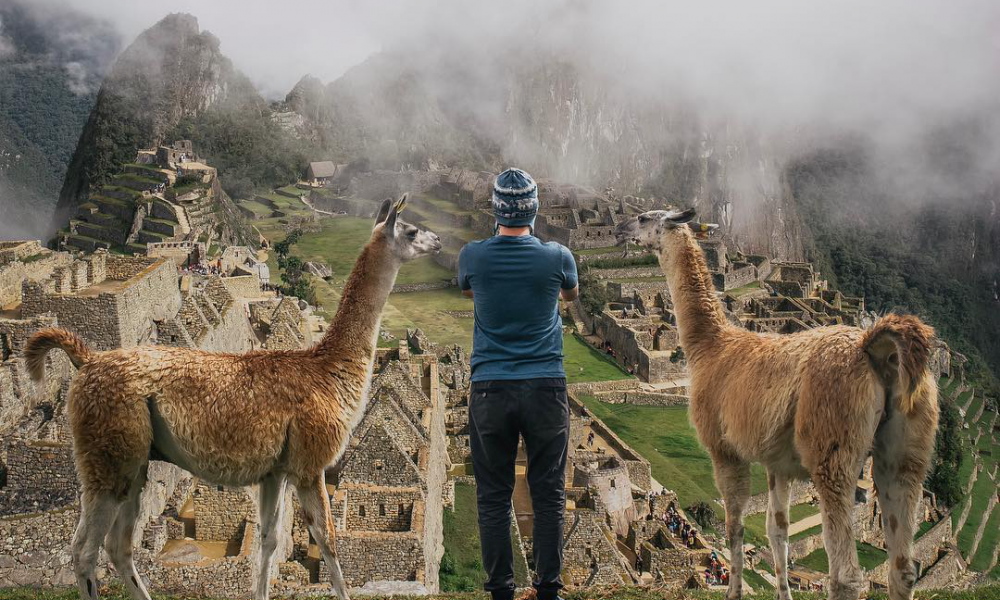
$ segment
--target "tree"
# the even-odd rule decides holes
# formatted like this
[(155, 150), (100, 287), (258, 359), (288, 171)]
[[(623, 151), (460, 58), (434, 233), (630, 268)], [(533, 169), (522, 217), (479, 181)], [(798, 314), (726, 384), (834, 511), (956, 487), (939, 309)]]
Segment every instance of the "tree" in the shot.
[(941, 397), (939, 422), (930, 471), (925, 482), (925, 487), (935, 495), (939, 505), (951, 507), (961, 499), (963, 492), (958, 476), (959, 469), (963, 460), (963, 448), (961, 432), (961, 418), (957, 408), (952, 400)]
[(579, 277), (580, 297), (581, 305), (588, 315), (597, 315), (602, 311), (609, 300), (609, 297), (605, 283), (594, 276), (587, 267), (580, 271)]
[(304, 262), (297, 256), (290, 254), (290, 248), (298, 241), (302, 234), (301, 230), (295, 229), (283, 240), (275, 244), (274, 249), (279, 267), (282, 271), (283, 284), (278, 289), (285, 295), (297, 297), (313, 304), (317, 304), (317, 297), (304, 267)]

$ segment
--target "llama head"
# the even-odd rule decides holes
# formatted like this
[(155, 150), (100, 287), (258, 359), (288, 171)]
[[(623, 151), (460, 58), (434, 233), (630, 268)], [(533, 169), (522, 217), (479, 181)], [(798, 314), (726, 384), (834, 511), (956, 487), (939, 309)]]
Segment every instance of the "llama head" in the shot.
[(619, 245), (629, 242), (633, 242), (655, 251), (663, 250), (667, 236), (678, 234), (686, 229), (690, 229), (698, 233), (706, 233), (718, 227), (718, 225), (697, 223), (691, 222), (695, 215), (694, 209), (669, 209), (648, 211), (619, 224), (616, 230), (616, 238)]
[(442, 249), (442, 244), (438, 236), (430, 231), (422, 230), (411, 224), (404, 222), (399, 216), (406, 206), (407, 195), (405, 193), (399, 200), (394, 202), (390, 199), (384, 200), (376, 217), (372, 236), (383, 236), (390, 251), (399, 260), (405, 262), (432, 253), (437, 253)]

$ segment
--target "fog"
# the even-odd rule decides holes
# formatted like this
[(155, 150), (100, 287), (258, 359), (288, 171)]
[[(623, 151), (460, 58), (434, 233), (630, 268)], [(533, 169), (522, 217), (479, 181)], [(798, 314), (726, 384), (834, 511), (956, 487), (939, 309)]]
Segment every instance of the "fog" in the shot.
[[(167, 5), (126, 0), (33, 0), (32, 4), (55, 10), (64, 5), (114, 24), (127, 42), (169, 12), (189, 12), (221, 40), (221, 48), (268, 99), (281, 99), (305, 73), (331, 82), (372, 54), (387, 49), (403, 60), (431, 65), (445, 60), (462, 66), (462, 81), (434, 81), (438, 93), (473, 112), (493, 110), (504, 90), (491, 87), (506, 65), (493, 59), (500, 54), (529, 62), (545, 55), (571, 64), (593, 81), (647, 106), (683, 109), (707, 127), (740, 126), (787, 149), (786, 155), (846, 137), (861, 136), (878, 150), (886, 178), (916, 191), (954, 187), (956, 174), (980, 187), (1000, 179), (1000, 3), (993, 0), (926, 1), (922, 0), (844, 1), (823, 3), (782, 0), (688, 2), (565, 0), (548, 4), (519, 0), (495, 2), (393, 0), (363, 3), (340, 0), (228, 1), (176, 0)], [(972, 158), (959, 169), (936, 174), (925, 146), (940, 132), (961, 129), (970, 136), (951, 141)]]

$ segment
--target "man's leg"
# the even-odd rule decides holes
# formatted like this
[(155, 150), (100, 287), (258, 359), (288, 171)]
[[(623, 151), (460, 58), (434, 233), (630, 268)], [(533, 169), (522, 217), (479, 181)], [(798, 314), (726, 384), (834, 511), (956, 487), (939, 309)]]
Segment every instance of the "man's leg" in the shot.
[(519, 399), (521, 433), (524, 437), (528, 463), (527, 479), (531, 496), (534, 519), (533, 548), (536, 576), (534, 583), (539, 600), (552, 600), (563, 586), (561, 581), (565, 503), (565, 474), (567, 461), (569, 434), (569, 411), (565, 379), (536, 379), (527, 381), (528, 387)]
[(473, 382), (469, 406), (470, 445), (477, 490), (477, 501), (483, 564), (488, 577), (483, 587), (497, 600), (511, 600), (515, 589), (510, 531), (511, 523), (511, 502), (515, 481), (515, 465), (518, 443), (518, 433), (514, 399), (507, 388), (496, 387), (500, 382)]

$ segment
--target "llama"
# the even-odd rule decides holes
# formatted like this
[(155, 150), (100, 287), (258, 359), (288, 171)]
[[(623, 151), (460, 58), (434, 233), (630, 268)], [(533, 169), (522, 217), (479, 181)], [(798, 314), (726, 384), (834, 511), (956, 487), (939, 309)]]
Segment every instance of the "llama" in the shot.
[(927, 366), (933, 330), (915, 317), (890, 315), (879, 319), (870, 330), (832, 325), (790, 335), (756, 334), (728, 322), (715, 293), (705, 261), (692, 229), (703, 231), (716, 227), (693, 224), (694, 210), (651, 210), (617, 226), (618, 243), (632, 241), (656, 251), (670, 291), (682, 346), (690, 366), (690, 415), (700, 440), (712, 457), (716, 481), (726, 508), (726, 529), (732, 565), (727, 600), (741, 597), (743, 556), (743, 515), (750, 493), (750, 462), (761, 462), (767, 470), (769, 493), (767, 531), (774, 558), (778, 600), (790, 600), (787, 570), (789, 490), (790, 480), (811, 478), (820, 496), (824, 541), (830, 563), (830, 599), (857, 599), (863, 583), (852, 528), (852, 513), (857, 477), (870, 450), (874, 456), (874, 476), (891, 565), (889, 584), (891, 600), (910, 600), (917, 575), (911, 556), (916, 510), (934, 441), (938, 415), (937, 384)]
[(211, 353), (192, 349), (153, 346), (98, 352), (90, 350), (78, 336), (61, 329), (41, 330), (30, 339), (24, 351), (29, 371), (36, 382), (42, 377), (46, 352), (57, 347), (64, 350), (79, 370), (72, 383), (68, 403), (77, 472), (81, 485), (81, 518), (71, 546), (80, 598), (98, 600), (95, 566), (102, 543), (134, 600), (151, 598), (131, 559), (133, 538), (149, 460), (167, 461), (207, 481), (228, 486), (259, 486), (261, 554), (255, 598), (267, 599), (272, 558), (281, 534), (281, 516), (286, 482), (290, 481), (297, 491), (306, 524), (329, 569), (334, 592), (343, 600), (349, 598), (335, 549), (335, 535), (324, 471), (343, 454), (351, 433), (366, 409), (381, 314), (402, 262), (442, 249), (436, 234), (419, 230), (397, 218), (405, 205), (406, 195), (397, 202), (385, 201), (380, 208), (371, 237), (361, 253), (346, 284), (336, 316), (321, 341), (310, 349), (291, 351), (257, 351), (244, 354)]

